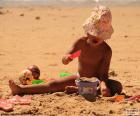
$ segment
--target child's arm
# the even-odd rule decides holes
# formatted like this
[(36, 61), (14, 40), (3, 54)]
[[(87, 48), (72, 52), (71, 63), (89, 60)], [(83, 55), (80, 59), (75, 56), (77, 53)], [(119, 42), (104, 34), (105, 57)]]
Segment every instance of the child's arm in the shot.
[(104, 57), (102, 61), (102, 62), (99, 73), (99, 79), (102, 81), (107, 82), (108, 78), (108, 75), (110, 64), (111, 59), (112, 55), (112, 51), (110, 47), (107, 47), (106, 51), (104, 55)]
[(110, 48), (106, 50), (108, 51), (106, 51), (103, 59), (102, 62), (99, 73), (99, 78), (101, 82), (100, 85), (101, 93), (103, 96), (107, 96), (106, 97), (111, 95), (109, 88), (107, 87), (108, 75), (109, 68), (112, 55), (112, 51), (110, 47), (108, 47)]
[[(62, 59), (62, 63), (66, 65), (70, 63), (68, 62), (70, 62), (74, 59), (76, 55), (78, 56), (79, 55), (81, 51), (78, 52), (78, 51), (80, 48), (81, 39), (79, 39), (76, 41), (75, 42), (66, 54)], [(76, 54), (74, 53), (77, 52)], [(77, 55), (77, 53), (78, 53), (78, 54)]]

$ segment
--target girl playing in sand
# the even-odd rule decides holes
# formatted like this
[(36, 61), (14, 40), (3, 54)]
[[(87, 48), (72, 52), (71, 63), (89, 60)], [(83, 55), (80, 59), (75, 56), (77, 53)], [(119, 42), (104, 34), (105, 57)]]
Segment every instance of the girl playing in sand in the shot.
[(100, 81), (100, 86), (101, 94), (104, 96), (110, 96), (115, 94), (116, 93), (120, 94), (122, 90), (122, 86), (120, 82), (113, 80), (112, 80), (108, 78), (108, 74), (112, 53), (112, 51), (108, 44), (103, 40), (105, 40), (110, 38), (113, 32), (113, 29), (111, 23), (112, 17), (109, 8), (103, 6), (99, 6), (94, 8), (91, 15), (86, 21), (83, 25), (84, 30), (86, 34), (86, 36), (82, 37), (75, 42), (72, 46), (72, 47), (68, 52), (62, 59), (63, 64), (67, 65), (68, 64), (73, 60), (70, 56), (70, 55), (79, 50), (81, 51), (81, 54), (78, 59), (78, 64), (79, 62), (78, 69), (78, 73), (75, 75), (64, 78), (54, 80), (49, 82), (45, 84), (33, 85), (20, 86), (15, 84), (12, 80), (9, 81), (9, 85), (11, 89), (13, 94), (27, 94), (44, 93), (49, 92), (64, 91), (66, 86), (76, 86), (75, 83), (75, 79), (79, 77), (89, 77), (87, 78), (93, 77), (97, 77)]

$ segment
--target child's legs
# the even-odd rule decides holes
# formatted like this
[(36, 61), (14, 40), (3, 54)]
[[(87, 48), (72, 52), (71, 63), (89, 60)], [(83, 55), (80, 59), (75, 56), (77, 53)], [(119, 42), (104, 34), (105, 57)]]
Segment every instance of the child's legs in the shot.
[(117, 92), (117, 94), (121, 94), (123, 88), (121, 83), (118, 81), (110, 79), (108, 79), (107, 85), (111, 92), (111, 95), (115, 95)]
[(13, 83), (10, 83), (9, 85), (11, 89), (13, 94), (33, 94), (42, 93), (53, 92), (60, 91), (64, 91), (66, 86), (75, 86), (75, 79), (79, 76), (74, 75), (73, 76), (65, 77), (54, 80), (51, 81), (45, 84), (32, 85), (20, 86), (20, 87), (16, 85), (12, 85), (16, 83), (11, 84)]

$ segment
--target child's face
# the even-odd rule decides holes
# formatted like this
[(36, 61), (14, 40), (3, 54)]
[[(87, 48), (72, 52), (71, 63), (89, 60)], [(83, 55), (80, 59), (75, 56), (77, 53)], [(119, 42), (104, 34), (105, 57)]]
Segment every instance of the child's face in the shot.
[(87, 42), (92, 46), (97, 46), (101, 44), (104, 40), (100, 38), (93, 36), (89, 34), (87, 34), (88, 38)]

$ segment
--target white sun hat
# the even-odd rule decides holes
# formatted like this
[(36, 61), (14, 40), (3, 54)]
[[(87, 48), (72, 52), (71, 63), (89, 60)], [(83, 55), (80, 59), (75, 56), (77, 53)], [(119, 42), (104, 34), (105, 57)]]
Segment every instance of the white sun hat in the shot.
[(104, 40), (109, 39), (110, 39), (113, 32), (114, 32), (113, 28), (111, 24), (112, 20), (112, 17), (111, 12), (109, 8), (104, 6), (96, 6), (93, 10), (90, 17), (87, 19), (83, 25), (84, 30), (86, 34), (87, 34), (87, 33), (91, 35), (96, 36)]

